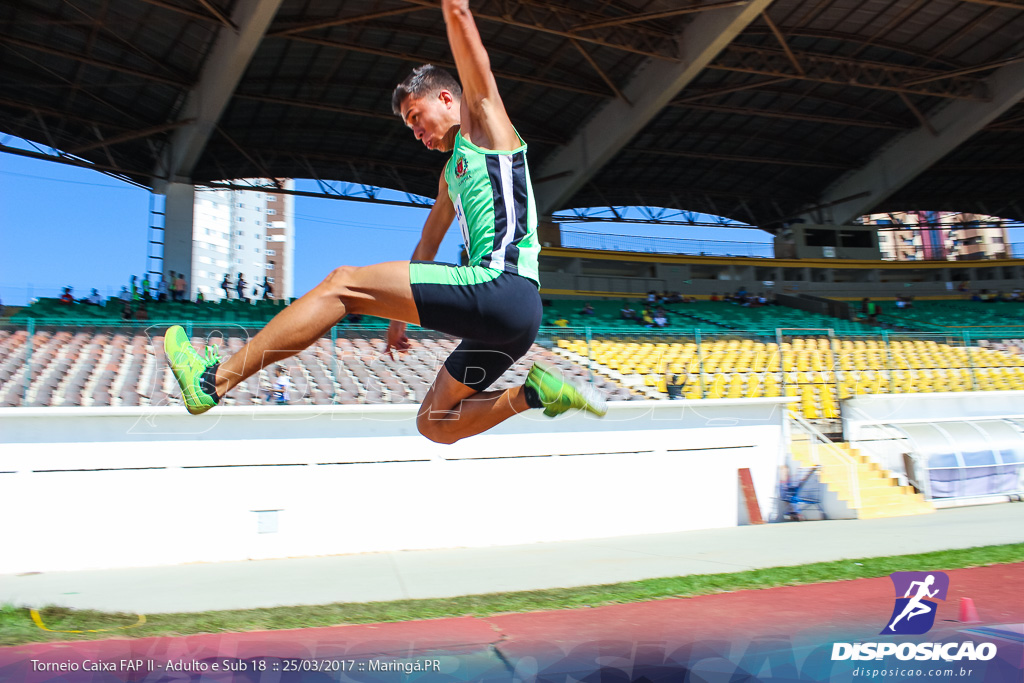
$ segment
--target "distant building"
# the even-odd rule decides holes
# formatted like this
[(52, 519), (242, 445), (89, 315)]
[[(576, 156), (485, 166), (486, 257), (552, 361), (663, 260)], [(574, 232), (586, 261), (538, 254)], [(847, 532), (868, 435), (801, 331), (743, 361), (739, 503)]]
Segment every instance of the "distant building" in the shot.
[(878, 231), (879, 245), (883, 259), (896, 261), (933, 260), (970, 260), (1008, 258), (1012, 256), (1003, 219), (976, 214), (949, 212), (896, 212), (884, 214), (872, 214), (862, 218), (863, 224), (883, 227)]
[[(262, 297), (264, 278), (269, 282), (274, 299), (294, 297), (293, 275), (294, 271), (294, 196), (261, 191), (197, 189), (195, 193), (193, 232), (193, 269), (190, 282), (208, 300), (219, 300), (225, 296), (221, 284), (227, 273), (231, 282), (230, 297), (236, 298), (235, 286), (240, 272), (247, 283), (244, 294), (248, 298), (253, 298), (253, 287), (257, 289), (256, 297)], [(293, 181), (287, 180), (282, 189), (293, 189)]]

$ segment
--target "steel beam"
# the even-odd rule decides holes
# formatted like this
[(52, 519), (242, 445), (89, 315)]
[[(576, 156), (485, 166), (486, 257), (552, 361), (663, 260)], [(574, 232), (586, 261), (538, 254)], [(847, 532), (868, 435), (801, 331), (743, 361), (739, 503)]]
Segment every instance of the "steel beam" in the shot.
[[(633, 26), (627, 29), (619, 28), (608, 28), (605, 35), (595, 35), (576, 31), (581, 22), (604, 19), (608, 17), (575, 7), (564, 7), (537, 2), (523, 1), (515, 3), (495, 0), (474, 4), (472, 10), (476, 22), (488, 21), (558, 36), (565, 38), (573, 38), (605, 47), (655, 58), (671, 60), (673, 56), (667, 53), (671, 46), (671, 33), (658, 31), (642, 26)], [(424, 7), (440, 9), (441, 0), (404, 0), (408, 3)], [(640, 46), (641, 39), (658, 44), (653, 48)]]
[(241, 0), (236, 6), (230, 20), (238, 29), (222, 27), (202, 70), (199, 81), (191, 90), (177, 118), (194, 120), (193, 124), (177, 129), (153, 174), (157, 177), (168, 177), (177, 182), (189, 182), (191, 175), (230, 99), (283, 0)]
[(190, 119), (176, 122), (167, 123), (139, 130), (128, 131), (119, 135), (101, 139), (95, 142), (79, 146), (68, 150), (68, 154), (79, 156), (94, 149), (105, 148), (122, 143), (156, 135), (190, 124)]
[(212, 15), (196, 11), (181, 7), (172, 3), (161, 0), (141, 0), (141, 2), (159, 7), (163, 9), (182, 14), (198, 20), (207, 22), (220, 23), (218, 19)]
[[(355, 44), (347, 44), (342, 42), (295, 34), (282, 37), (291, 40), (329, 47), (348, 52), (362, 53), (391, 58), (407, 62), (423, 63), (428, 62), (445, 68), (454, 69), (456, 65), (452, 59), (447, 58), (420, 56), (390, 50)], [(506, 72), (494, 71), (494, 75), (499, 79), (506, 79), (554, 89), (594, 96), (600, 98), (609, 98), (610, 94), (602, 90), (593, 89), (583, 85), (561, 82)]]
[(97, 59), (81, 54), (32, 42), (11, 36), (1, 36), (0, 42), (51, 55), (64, 58), (75, 62), (131, 75), (144, 80), (153, 81), (175, 86), (186, 86), (185, 82), (177, 78), (163, 76), (150, 72), (123, 66), (115, 62)]
[(590, 22), (573, 28), (573, 32), (592, 30), (600, 28), (615, 27), (637, 22), (648, 21), (673, 17), (683, 14), (695, 13), (737, 6), (746, 4), (747, 0), (728, 0), (730, 1), (707, 5), (694, 5), (666, 10)]
[(964, 2), (975, 4), (1019, 10), (1024, 11), (1024, 3), (1019, 0), (961, 0)]
[(553, 178), (537, 188), (537, 205), (539, 213), (546, 215), (562, 207), (617, 153), (685, 87), (747, 26), (771, 4), (772, 0), (752, 0), (748, 4), (700, 14), (678, 37), (681, 53), (679, 63), (650, 60), (640, 68), (623, 90), (626, 100), (618, 99), (609, 102), (580, 128), (570, 142), (556, 153), (538, 170), (537, 177)]
[(837, 56), (806, 52), (793, 53), (805, 73), (796, 73), (786, 51), (755, 47), (732, 45), (708, 68), (719, 70), (804, 80), (813, 82), (907, 93), (954, 99), (985, 100), (987, 95), (983, 91), (983, 80), (971, 78), (960, 73), (852, 59)]
[(295, 25), (269, 34), (276, 37), (289, 35), (327, 28), (331, 28), (352, 23), (361, 23), (381, 18), (421, 11), (426, 8), (419, 6), (399, 8), (359, 15), (313, 21)]
[[(934, 137), (925, 125), (900, 137), (858, 170), (838, 181), (819, 198), (819, 205), (826, 205), (839, 199), (854, 196), (859, 198), (833, 205), (824, 218), (835, 224), (847, 224), (869, 212), (898, 190), (937, 162), (1024, 98), (1024, 63), (1017, 62), (999, 69), (984, 81), (992, 99), (986, 102), (956, 101), (943, 108), (927, 120), (936, 133)], [(808, 212), (805, 217), (814, 218)]]
[(733, 114), (741, 116), (771, 118), (789, 120), (795, 120), (844, 126), (854, 126), (898, 130), (905, 130), (913, 127), (909, 124), (905, 125), (891, 122), (837, 117), (760, 109), (749, 107), (733, 107), (721, 105), (711, 105), (692, 102), (683, 102), (678, 100), (670, 104), (674, 107), (727, 114)]
[(785, 158), (757, 157), (693, 151), (640, 148), (630, 147), (628, 151), (646, 155), (675, 157), (749, 164), (767, 164), (800, 167), (821, 168), (840, 170), (850, 170), (853, 165), (849, 163), (842, 163), (820, 160)]

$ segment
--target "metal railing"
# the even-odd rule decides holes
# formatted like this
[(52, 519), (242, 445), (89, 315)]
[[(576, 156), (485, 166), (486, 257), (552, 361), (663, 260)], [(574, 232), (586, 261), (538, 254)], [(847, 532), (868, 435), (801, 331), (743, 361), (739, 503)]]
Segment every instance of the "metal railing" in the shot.
[[(845, 483), (851, 497), (850, 504), (856, 511), (861, 509), (861, 498), (857, 462), (853, 456), (836, 445), (813, 425), (798, 415), (791, 414), (790, 419), (797, 432), (805, 437), (809, 445), (809, 453), (813, 464), (820, 467), (828, 465), (822, 462), (822, 455), (827, 454), (840, 463), (845, 476)], [(822, 470), (819, 468), (819, 477)]]
[(571, 248), (685, 255), (774, 258), (774, 244), (769, 242), (762, 243), (734, 241), (706, 240), (682, 238), (634, 236), (592, 233), (562, 229), (561, 234), (562, 247)]

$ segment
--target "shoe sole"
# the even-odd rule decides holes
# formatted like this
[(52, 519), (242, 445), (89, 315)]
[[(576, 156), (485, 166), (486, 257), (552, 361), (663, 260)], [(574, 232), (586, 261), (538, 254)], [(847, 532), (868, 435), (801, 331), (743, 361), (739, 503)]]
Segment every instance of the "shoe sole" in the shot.
[(171, 335), (168, 334), (164, 340), (164, 351), (173, 374), (181, 392), (182, 401), (188, 412), (193, 415), (201, 414), (215, 407), (202, 404), (197, 406), (191, 405), (186, 397), (187, 391), (184, 383), (175, 368), (173, 359), (174, 357), (172, 350), (169, 346)]
[(607, 401), (603, 395), (596, 389), (591, 386), (578, 384), (574, 382), (567, 382), (578, 392), (584, 403), (583, 409), (599, 417), (605, 416), (608, 410)]

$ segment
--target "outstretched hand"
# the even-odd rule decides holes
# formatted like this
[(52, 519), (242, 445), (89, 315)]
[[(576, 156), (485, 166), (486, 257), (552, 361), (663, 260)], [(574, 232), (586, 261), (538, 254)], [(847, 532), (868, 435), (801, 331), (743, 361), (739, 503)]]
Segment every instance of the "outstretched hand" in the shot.
[(394, 359), (393, 351), (404, 352), (410, 348), (410, 343), (406, 333), (407, 323), (398, 321), (391, 321), (387, 333), (386, 349), (383, 351), (393, 359)]

